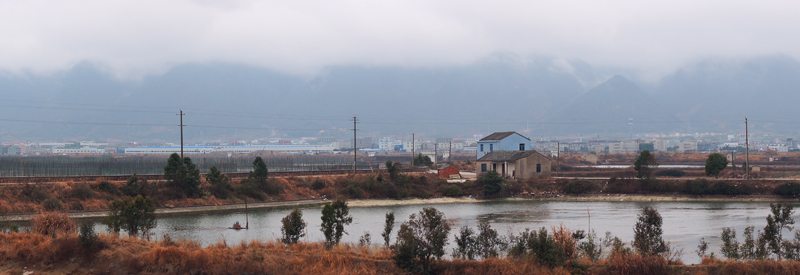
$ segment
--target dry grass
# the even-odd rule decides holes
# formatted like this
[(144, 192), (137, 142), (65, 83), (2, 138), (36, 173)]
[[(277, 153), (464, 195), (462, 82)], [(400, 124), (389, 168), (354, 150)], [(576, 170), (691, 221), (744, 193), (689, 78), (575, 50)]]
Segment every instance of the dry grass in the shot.
[(506, 275), (527, 274), (535, 274), (533, 275), (544, 274), (563, 275), (572, 274), (570, 271), (562, 267), (557, 267), (552, 269), (538, 265), (533, 260), (513, 259), (506, 259), (491, 258), (480, 261), (454, 260), (450, 261), (443, 261), (438, 263), (433, 267), (436, 274), (451, 275), (490, 274), (502, 274)]
[(32, 231), (43, 235), (54, 236), (61, 234), (69, 235), (70, 234), (75, 233), (75, 226), (70, 219), (67, 214), (51, 212), (46, 212), (33, 217), (31, 220), (32, 227)]
[(101, 235), (100, 239), (103, 249), (92, 254), (82, 253), (77, 237), (73, 235), (64, 235), (54, 238), (37, 234), (13, 234), (0, 234), (0, 262), (8, 269), (37, 265), (37, 269), (56, 271), (70, 270), (80, 273), (88, 273), (90, 268), (93, 273), (106, 274), (191, 274), (202, 271), (206, 274), (238, 274), (247, 273), (290, 274), (394, 274), (403, 273), (392, 263), (389, 250), (381, 248), (341, 245), (329, 250), (319, 243), (303, 243), (288, 247), (279, 242), (256, 242), (244, 243), (231, 247), (221, 243), (204, 248), (194, 242), (186, 241), (171, 241), (149, 242), (133, 238), (121, 238), (113, 236)]
[(735, 261), (705, 258), (704, 258), (701, 263), (706, 266), (707, 274), (734, 274), (738, 275), (761, 274), (800, 274), (800, 262), (794, 261), (778, 261), (774, 260), (754, 261)]

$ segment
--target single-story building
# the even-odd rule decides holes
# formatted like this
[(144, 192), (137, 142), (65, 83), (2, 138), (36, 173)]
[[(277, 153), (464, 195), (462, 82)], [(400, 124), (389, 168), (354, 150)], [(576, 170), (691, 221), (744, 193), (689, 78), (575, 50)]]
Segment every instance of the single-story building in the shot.
[(457, 175), (458, 178), (460, 178), (460, 170), (454, 166), (450, 164), (445, 164), (445, 165), (437, 169), (438, 175), (441, 178), (451, 178), (451, 175)]
[(489, 171), (495, 171), (504, 178), (523, 179), (527, 179), (546, 178), (550, 177), (551, 171), (551, 159), (534, 150), (528, 150), (526, 151), (494, 151), (490, 152), (476, 161), (476, 173), (479, 177), (483, 173)]

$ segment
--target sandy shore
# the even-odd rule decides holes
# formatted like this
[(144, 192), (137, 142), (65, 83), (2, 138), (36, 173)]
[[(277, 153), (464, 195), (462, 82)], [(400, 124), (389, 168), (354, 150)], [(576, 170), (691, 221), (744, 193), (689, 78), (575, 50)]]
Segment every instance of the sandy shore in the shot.
[(465, 197), (461, 198), (455, 198), (443, 197), (445, 198), (421, 199), (412, 199), (392, 200), (386, 199), (364, 200), (350, 200), (347, 202), (349, 207), (362, 207), (383, 206), (406, 205), (433, 204), (441, 204), (464, 203), (470, 203), (483, 202), (483, 200)]
[(639, 202), (656, 201), (660, 202), (673, 201), (687, 201), (685, 202), (698, 201), (737, 202), (795, 202), (799, 199), (788, 199), (780, 196), (770, 195), (730, 196), (701, 196), (679, 195), (651, 195), (629, 194), (591, 194), (587, 195), (562, 195), (558, 197), (544, 198), (509, 198), (506, 200), (530, 200), (553, 201), (586, 201), (590, 202), (595, 201), (635, 201)]

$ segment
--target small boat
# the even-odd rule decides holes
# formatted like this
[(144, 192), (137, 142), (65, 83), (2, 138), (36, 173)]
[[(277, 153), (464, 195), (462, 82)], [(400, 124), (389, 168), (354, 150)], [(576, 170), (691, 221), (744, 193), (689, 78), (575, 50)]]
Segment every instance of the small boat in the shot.
[(245, 198), (245, 208), (246, 220), (246, 224), (244, 227), (237, 221), (234, 223), (232, 227), (229, 227), (229, 229), (239, 230), (244, 229), (249, 229), (249, 222), (247, 205), (247, 201)]

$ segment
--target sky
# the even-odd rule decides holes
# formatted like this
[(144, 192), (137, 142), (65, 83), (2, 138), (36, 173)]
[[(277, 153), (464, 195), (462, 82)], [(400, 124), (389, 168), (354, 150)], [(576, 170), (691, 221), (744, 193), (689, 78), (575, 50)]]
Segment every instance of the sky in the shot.
[(665, 75), (688, 63), (707, 58), (742, 58), (780, 54), (800, 59), (800, 1), (685, 1), (681, 0), (659, 1), (471, 1), (467, 0), (337, 1), (260, 1), (238, 0), (227, 1), (77, 0), (70, 1), (0, 0), (0, 70), (15, 73), (29, 72), (45, 74), (67, 69), (83, 61), (91, 62), (122, 78), (135, 78), (162, 73), (175, 66), (186, 63), (230, 62), (257, 66), (294, 74), (313, 75), (327, 66), (348, 65), (373, 66), (431, 67), (466, 65), (496, 53), (511, 53), (517, 56), (547, 56), (565, 60), (583, 60), (592, 65), (629, 69), (639, 72), (644, 78)]

